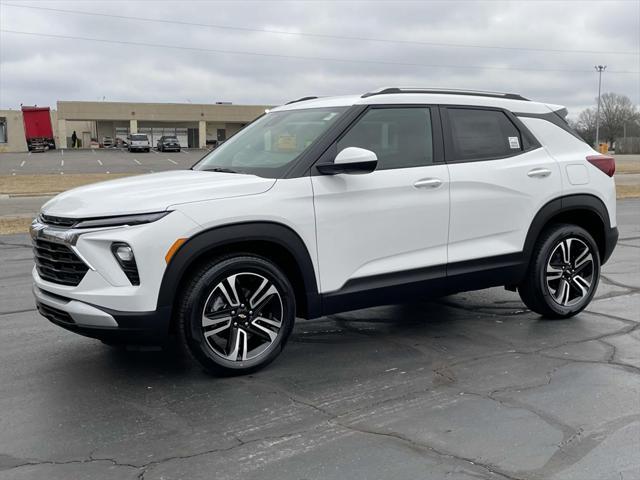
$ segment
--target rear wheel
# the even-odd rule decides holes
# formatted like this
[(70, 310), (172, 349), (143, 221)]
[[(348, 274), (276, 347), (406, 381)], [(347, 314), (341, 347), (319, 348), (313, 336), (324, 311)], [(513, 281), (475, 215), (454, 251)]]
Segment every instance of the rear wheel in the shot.
[(599, 251), (593, 237), (584, 229), (575, 225), (555, 224), (545, 230), (536, 243), (530, 265), (524, 281), (518, 288), (520, 297), (529, 309), (546, 317), (553, 318), (566, 318), (575, 315), (584, 309), (591, 301), (596, 291), (600, 275), (600, 262)]
[(277, 266), (263, 258), (250, 255), (237, 255), (212, 261), (195, 274), (182, 295), (178, 315), (180, 335), (186, 348), (207, 370), (219, 375), (236, 375), (249, 373), (265, 366), (275, 359), (282, 350), (291, 331), (295, 320), (295, 299), (293, 290), (287, 278)]

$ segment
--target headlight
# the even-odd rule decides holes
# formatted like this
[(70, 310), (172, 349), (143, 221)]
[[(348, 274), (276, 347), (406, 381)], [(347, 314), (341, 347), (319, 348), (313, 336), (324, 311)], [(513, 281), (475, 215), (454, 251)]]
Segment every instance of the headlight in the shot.
[(119, 226), (130, 226), (154, 222), (162, 218), (170, 213), (168, 210), (163, 212), (160, 212), (109, 217), (91, 219), (83, 220), (76, 224), (73, 228), (95, 228)]

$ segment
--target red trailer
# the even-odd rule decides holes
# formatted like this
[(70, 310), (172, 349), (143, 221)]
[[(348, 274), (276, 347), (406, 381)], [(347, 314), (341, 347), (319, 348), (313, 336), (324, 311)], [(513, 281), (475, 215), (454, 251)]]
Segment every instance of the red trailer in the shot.
[(22, 106), (23, 120), (27, 144), (29, 151), (35, 151), (55, 148), (55, 144), (49, 107), (26, 106)]

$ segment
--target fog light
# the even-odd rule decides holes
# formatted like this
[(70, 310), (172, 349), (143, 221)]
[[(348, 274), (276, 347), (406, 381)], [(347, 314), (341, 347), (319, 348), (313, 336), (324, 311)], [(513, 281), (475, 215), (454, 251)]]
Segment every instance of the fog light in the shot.
[(111, 245), (111, 250), (115, 258), (132, 285), (140, 285), (140, 280), (135, 257), (132, 249), (128, 244), (121, 242), (116, 242)]
[(134, 259), (134, 255), (132, 250), (130, 246), (126, 245), (120, 245), (115, 249), (115, 253), (120, 260), (124, 262), (130, 262)]

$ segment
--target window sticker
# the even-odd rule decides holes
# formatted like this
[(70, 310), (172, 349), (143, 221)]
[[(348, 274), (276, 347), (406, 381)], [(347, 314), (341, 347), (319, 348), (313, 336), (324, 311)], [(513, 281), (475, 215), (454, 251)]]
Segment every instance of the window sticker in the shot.
[(297, 142), (296, 141), (296, 136), (286, 134), (282, 134), (277, 137), (276, 148), (277, 150), (282, 152), (291, 151), (295, 151)]
[(510, 149), (518, 149), (519, 151), (520, 147), (519, 138), (517, 137), (508, 137), (508, 138)]

